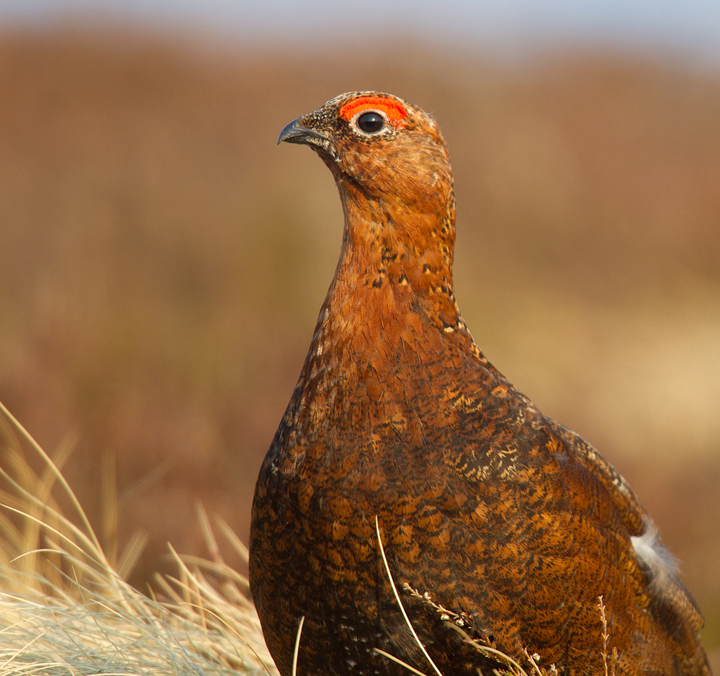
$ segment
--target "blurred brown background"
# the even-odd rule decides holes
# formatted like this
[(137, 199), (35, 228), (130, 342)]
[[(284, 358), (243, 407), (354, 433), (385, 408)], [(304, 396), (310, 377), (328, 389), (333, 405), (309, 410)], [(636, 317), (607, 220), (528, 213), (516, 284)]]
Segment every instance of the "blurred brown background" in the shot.
[(490, 359), (545, 411), (589, 439), (626, 475), (660, 527), (706, 617), (708, 646), (720, 645), (720, 134), (720, 73), (696, 70), (671, 60), (575, 51), (506, 64), (402, 42), (365, 49), (214, 51), (197, 44), (132, 32), (0, 32), (0, 398), (49, 452), (77, 432), (80, 440), (65, 473), (101, 532), (103, 457), (116, 457), (121, 547), (138, 528), (150, 532), (149, 544), (132, 578), (139, 585), (163, 565), (167, 540), (180, 552), (205, 553), (195, 511), (196, 500), (227, 520), (246, 541), (254, 479), (294, 385), (340, 248), (342, 213), (330, 174), (307, 149), (274, 146), (281, 126), (343, 91), (368, 88), (391, 91), (436, 114), (453, 157), (458, 201), (457, 298), (475, 338)]

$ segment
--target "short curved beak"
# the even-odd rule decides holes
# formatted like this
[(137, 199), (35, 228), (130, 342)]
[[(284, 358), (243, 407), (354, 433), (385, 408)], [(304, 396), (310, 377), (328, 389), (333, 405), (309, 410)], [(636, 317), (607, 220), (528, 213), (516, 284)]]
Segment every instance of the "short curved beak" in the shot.
[(299, 122), (301, 118), (298, 118), (287, 125), (283, 128), (278, 138), (277, 143), (278, 144), (284, 141), (292, 143), (297, 143), (304, 144), (311, 143), (310, 139), (315, 138), (327, 141), (328, 137), (316, 130), (301, 126)]

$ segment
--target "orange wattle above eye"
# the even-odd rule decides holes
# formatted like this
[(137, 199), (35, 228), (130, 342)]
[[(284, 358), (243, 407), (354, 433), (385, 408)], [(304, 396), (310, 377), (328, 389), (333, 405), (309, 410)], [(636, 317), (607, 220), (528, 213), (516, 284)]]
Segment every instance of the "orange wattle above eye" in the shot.
[(343, 106), (340, 110), (340, 116), (347, 121), (351, 120), (354, 116), (366, 109), (370, 109), (382, 111), (387, 117), (390, 123), (396, 126), (402, 126), (402, 122), (407, 116), (407, 111), (401, 103), (393, 99), (389, 99), (384, 97), (370, 96), (361, 96), (350, 101)]

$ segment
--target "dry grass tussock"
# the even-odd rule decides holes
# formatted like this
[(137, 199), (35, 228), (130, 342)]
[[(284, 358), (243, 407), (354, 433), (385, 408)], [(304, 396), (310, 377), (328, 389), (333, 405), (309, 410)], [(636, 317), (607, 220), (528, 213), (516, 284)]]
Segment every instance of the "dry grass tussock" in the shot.
[[(124, 581), (143, 546), (143, 535), (135, 537), (115, 562), (104, 551), (83, 510), (60, 471), (73, 446), (64, 444), (51, 459), (0, 403), (0, 436), (3, 486), (0, 501), (0, 676), (114, 673), (178, 676), (188, 674), (275, 674), (275, 668), (265, 646), (255, 611), (246, 595), (247, 581), (218, 558), (214, 561), (182, 557), (171, 551), (178, 573), (172, 577), (156, 577), (157, 595), (145, 596)], [(220, 528), (239, 553), (247, 557), (245, 546), (221, 523)], [(211, 549), (217, 550), (206, 520), (204, 526)], [(68, 502), (75, 519), (62, 512), (60, 504)], [(40, 472), (33, 470), (34, 459), (41, 462)]]

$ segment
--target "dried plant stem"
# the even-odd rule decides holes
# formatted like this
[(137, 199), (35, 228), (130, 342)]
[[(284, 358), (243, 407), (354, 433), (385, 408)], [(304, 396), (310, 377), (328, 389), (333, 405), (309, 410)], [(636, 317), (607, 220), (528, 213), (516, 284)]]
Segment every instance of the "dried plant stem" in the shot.
[(610, 664), (608, 667), (608, 653), (609, 633), (603, 597), (601, 594), (598, 598), (598, 602), (597, 606), (599, 610), (602, 626), (602, 632), (601, 636), (603, 641), (603, 647), (602, 652), (604, 671), (604, 676), (616, 676), (616, 667), (618, 659), (618, 652), (616, 647), (613, 647), (610, 659)]

